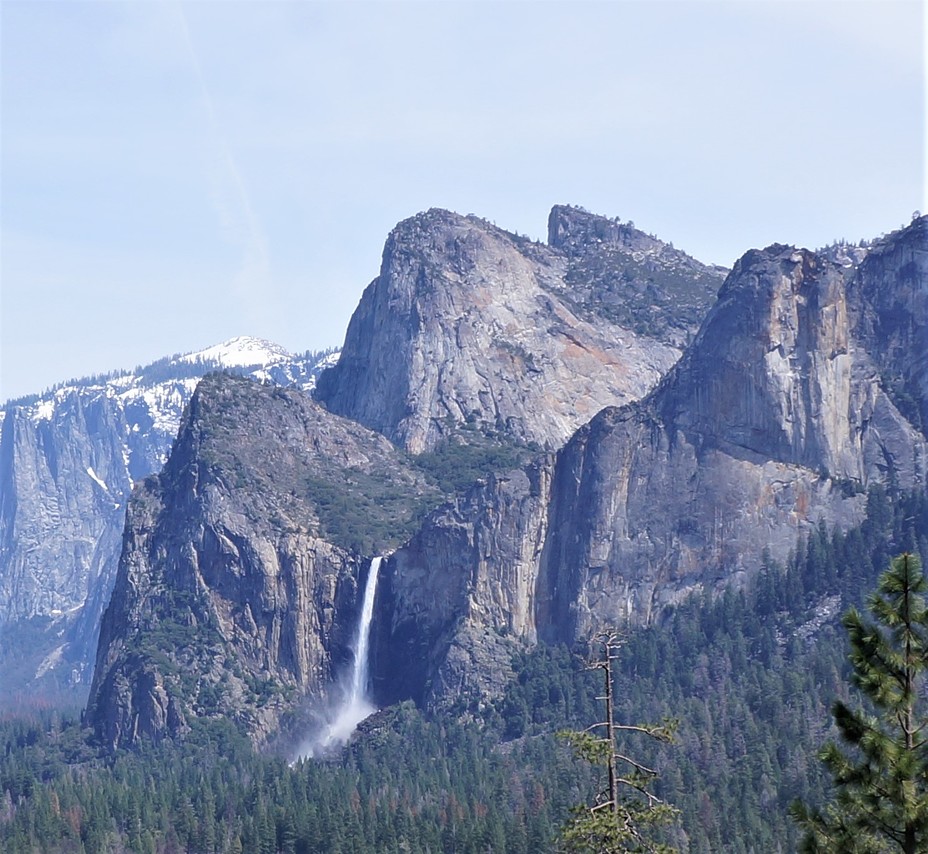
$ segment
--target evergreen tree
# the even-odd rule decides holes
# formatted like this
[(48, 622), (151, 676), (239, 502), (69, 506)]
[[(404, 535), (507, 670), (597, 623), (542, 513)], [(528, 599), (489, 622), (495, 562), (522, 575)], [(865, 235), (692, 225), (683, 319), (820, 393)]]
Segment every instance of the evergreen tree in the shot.
[[(671, 822), (679, 812), (654, 794), (651, 785), (657, 776), (657, 772), (621, 751), (616, 740), (617, 733), (638, 733), (663, 742), (672, 742), (675, 723), (668, 721), (660, 725), (628, 725), (615, 723), (613, 684), (613, 664), (618, 658), (619, 639), (615, 633), (608, 632), (600, 635), (604, 657), (591, 666), (603, 670), (605, 686), (605, 720), (582, 732), (565, 731), (560, 734), (569, 741), (580, 756), (590, 762), (606, 766), (608, 773), (608, 787), (593, 806), (580, 805), (573, 810), (574, 816), (562, 829), (560, 840), (563, 850), (580, 854), (618, 854), (622, 852), (652, 852), (656, 854), (673, 854), (674, 849), (651, 840), (653, 827)], [(595, 737), (588, 729), (604, 728), (605, 736)]]
[(860, 690), (877, 716), (837, 701), (832, 714), (848, 751), (831, 742), (819, 754), (833, 777), (835, 801), (823, 811), (809, 809), (798, 801), (792, 807), (793, 816), (807, 830), (802, 851), (872, 854), (901, 851), (907, 854), (928, 851), (928, 757), (926, 699), (928, 664), (928, 609), (925, 598), (928, 585), (916, 556), (906, 552), (893, 560), (890, 568), (881, 576), (878, 588), (867, 601), (876, 623), (870, 622), (852, 607), (843, 620), (851, 644), (852, 683)]

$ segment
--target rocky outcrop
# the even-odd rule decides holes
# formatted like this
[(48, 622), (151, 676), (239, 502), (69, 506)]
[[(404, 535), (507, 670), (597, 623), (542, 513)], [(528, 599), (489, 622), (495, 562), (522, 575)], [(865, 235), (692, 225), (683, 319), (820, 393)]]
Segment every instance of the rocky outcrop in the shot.
[[(820, 519), (843, 528), (861, 519), (864, 489), (876, 482), (907, 489), (924, 487), (928, 473), (928, 440), (898, 409), (883, 383), (878, 366), (885, 357), (879, 339), (860, 335), (851, 318), (883, 315), (862, 284), (848, 287), (838, 268), (811, 252), (778, 246), (748, 253), (737, 263), (692, 347), (648, 399), (630, 407), (606, 410), (575, 436), (557, 459), (546, 547), (537, 595), (540, 634), (568, 640), (586, 635), (598, 625), (630, 619), (648, 621), (666, 605), (694, 591), (718, 588), (756, 570), (764, 547), (781, 560), (803, 530)], [(907, 251), (923, 223), (889, 238), (879, 255), (899, 258), (895, 273), (883, 266), (881, 300), (898, 308), (905, 298), (910, 316), (897, 318), (902, 329), (916, 328), (925, 321), (916, 300), (901, 297), (911, 291)], [(867, 261), (858, 272), (863, 283), (873, 274)]]
[(496, 693), (510, 674), (513, 651), (537, 642), (535, 597), (537, 574), (545, 538), (554, 456), (545, 454), (525, 469), (500, 473), (476, 484), (466, 495), (459, 496), (430, 515), (412, 540), (391, 556), (385, 573), (379, 620), (375, 622), (374, 655), (375, 696), (383, 704), (411, 697), (428, 706)]
[(849, 294), (855, 338), (870, 355), (884, 388), (907, 420), (928, 436), (928, 216), (921, 216), (905, 229), (875, 244), (859, 268), (849, 287)]
[(339, 665), (350, 658), (349, 646), (359, 607), (360, 541), (377, 554), (396, 545), (390, 538), (409, 528), (425, 506), (439, 502), (439, 493), (385, 438), (326, 412), (301, 392), (263, 386), (244, 379), (218, 375), (204, 378), (192, 399), (171, 457), (160, 475), (149, 478), (132, 494), (116, 584), (103, 620), (87, 715), (99, 738), (107, 745), (128, 745), (143, 735), (158, 738), (182, 732), (193, 717), (230, 716), (260, 743), (303, 698), (323, 696)]
[(633, 223), (595, 215), (575, 207), (558, 205), (552, 209), (548, 222), (548, 244), (566, 259), (566, 268), (559, 294), (586, 317), (602, 317), (642, 335), (682, 348), (691, 341), (714, 300), (719, 287), (727, 272), (725, 268), (703, 264), (673, 246), (635, 228)]
[[(888, 472), (887, 465), (906, 482), (915, 483), (919, 440), (883, 390), (871, 343), (854, 337), (849, 310), (848, 289), (840, 270), (811, 252), (776, 246), (746, 254), (736, 266), (695, 343), (654, 398), (663, 423), (730, 454), (794, 464), (862, 485)], [(895, 463), (886, 461), (885, 454), (896, 455)]]
[[(648, 391), (679, 356), (680, 328), (671, 336), (641, 334), (619, 321), (625, 316), (617, 307), (634, 303), (643, 311), (651, 311), (652, 294), (642, 277), (627, 270), (629, 281), (617, 275), (611, 290), (597, 287), (607, 277), (591, 268), (605, 264), (615, 273), (618, 256), (631, 263), (640, 244), (648, 243), (647, 263), (656, 271), (668, 271), (661, 244), (624, 225), (619, 229), (629, 240), (611, 243), (605, 251), (588, 214), (560, 207), (552, 216), (562, 223), (554, 246), (545, 247), (506, 232), (481, 220), (434, 209), (399, 224), (387, 240), (380, 275), (368, 286), (351, 321), (339, 363), (320, 377), (316, 395), (329, 409), (374, 429), (414, 454), (433, 449), (454, 429), (467, 424), (551, 448), (560, 447), (573, 431), (605, 406), (633, 401)], [(680, 282), (713, 294), (721, 279), (718, 272), (689, 259), (692, 268), (668, 275), (664, 292), (671, 295)], [(677, 325), (685, 326), (699, 311), (686, 308)], [(657, 313), (673, 314), (673, 299)], [(671, 252), (674, 263), (686, 256)]]
[(295, 356), (259, 339), (238, 338), (203, 352), (170, 357), (134, 371), (67, 383), (44, 394), (7, 403), (0, 411), (0, 685), (0, 704), (73, 690), (81, 701), (89, 684), (100, 616), (113, 588), (127, 503), (132, 484), (161, 469), (176, 435), (183, 410), (203, 373), (221, 369), (247, 373), (266, 381), (311, 388), (325, 356), (309, 354)]

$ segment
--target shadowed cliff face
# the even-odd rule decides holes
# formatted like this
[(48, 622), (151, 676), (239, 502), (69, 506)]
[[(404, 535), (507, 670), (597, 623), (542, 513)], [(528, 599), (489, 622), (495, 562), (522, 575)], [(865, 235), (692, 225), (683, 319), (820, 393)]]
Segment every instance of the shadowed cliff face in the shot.
[(1, 701), (67, 686), (84, 698), (90, 675), (100, 617), (114, 580), (121, 544), (121, 533), (133, 476), (158, 469), (172, 438), (160, 424), (139, 425), (139, 415), (149, 415), (141, 400), (133, 409), (111, 391), (98, 387), (61, 389), (50, 399), (33, 405), (11, 406), (0, 413), (0, 682), (6, 689)]
[(855, 338), (872, 357), (886, 391), (906, 418), (928, 436), (928, 216), (922, 216), (907, 229), (872, 247), (849, 287)]
[(3, 486), (0, 503), (0, 625), (20, 619), (63, 612), (82, 605), (106, 558), (118, 551), (119, 525), (131, 484), (122, 446), (130, 431), (125, 412), (119, 401), (102, 393), (87, 395), (72, 389), (60, 397), (54, 417), (39, 419), (27, 408), (14, 407), (0, 415), (4, 429), (0, 435), (0, 476)]
[[(680, 355), (672, 340), (645, 336), (616, 320), (615, 293), (609, 301), (593, 285), (600, 276), (590, 258), (569, 251), (581, 238), (555, 249), (518, 238), (479, 219), (433, 210), (399, 224), (386, 243), (380, 276), (367, 288), (351, 321), (339, 364), (321, 376), (316, 395), (330, 410), (367, 425), (415, 454), (432, 449), (458, 425), (473, 424), (547, 447), (559, 447), (575, 429), (606, 405), (628, 402), (645, 394)], [(562, 231), (576, 218), (574, 231), (602, 244), (585, 223), (592, 216), (561, 208)], [(704, 277), (703, 290), (717, 287), (719, 274), (689, 259)], [(621, 299), (648, 303), (650, 297), (629, 287)], [(630, 258), (632, 249), (615, 244), (614, 252)], [(650, 261), (659, 270), (662, 262), (656, 257)]]
[(430, 514), (417, 534), (389, 559), (380, 621), (375, 623), (375, 697), (383, 704), (412, 696), (419, 703), (435, 705), (493, 694), (509, 677), (513, 652), (537, 641), (535, 599), (540, 556), (545, 536), (554, 455), (544, 455), (525, 469), (501, 473), (478, 483), (465, 495), (459, 496)]
[[(359, 602), (357, 580), (364, 561), (353, 543), (352, 520), (364, 523), (372, 552), (388, 549), (395, 532), (405, 530), (425, 503), (437, 504), (438, 494), (386, 439), (324, 411), (301, 392), (272, 389), (224, 375), (205, 378), (193, 398), (168, 464), (160, 475), (148, 479), (132, 494), (116, 586), (103, 619), (87, 718), (106, 745), (132, 744), (141, 734), (157, 738), (182, 732), (192, 716), (229, 715), (260, 743), (278, 726), (282, 714), (308, 697), (321, 697), (346, 660)], [(364, 504), (372, 492), (402, 499), (373, 508)], [(336, 489), (344, 504), (330, 505)]]

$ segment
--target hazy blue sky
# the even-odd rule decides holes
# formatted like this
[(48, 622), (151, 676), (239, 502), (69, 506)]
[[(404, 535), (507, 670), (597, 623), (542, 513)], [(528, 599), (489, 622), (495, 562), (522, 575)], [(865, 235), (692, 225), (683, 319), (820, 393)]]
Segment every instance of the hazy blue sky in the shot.
[(69, 377), (142, 363), (175, 351), (197, 349), (241, 333), (267, 337), (294, 351), (339, 344), (362, 289), (377, 273), (384, 238), (397, 221), (432, 206), (479, 214), (506, 228), (543, 239), (550, 205), (565, 202), (628, 220), (706, 261), (729, 264), (746, 249), (779, 241), (816, 247), (837, 238), (873, 237), (906, 223), (925, 200), (925, 10), (920, 2), (799, 2), (660, 2), (79, 2), (2, 2), (2, 222), (0, 313), (0, 400), (35, 391)]

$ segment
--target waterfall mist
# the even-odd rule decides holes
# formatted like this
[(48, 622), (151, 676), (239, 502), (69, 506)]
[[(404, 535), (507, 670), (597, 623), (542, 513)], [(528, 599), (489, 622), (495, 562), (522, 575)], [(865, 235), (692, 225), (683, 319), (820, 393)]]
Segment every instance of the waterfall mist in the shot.
[(343, 684), (343, 694), (340, 702), (330, 708), (323, 718), (323, 723), (319, 730), (307, 740), (297, 753), (299, 757), (319, 756), (334, 747), (344, 744), (355, 730), (358, 724), (376, 710), (376, 706), (372, 703), (368, 692), (369, 674), (369, 651), (370, 629), (373, 615), (379, 571), (383, 558), (379, 556), (372, 559), (363, 595), (362, 606), (354, 639), (352, 644), (353, 662), (348, 678)]

